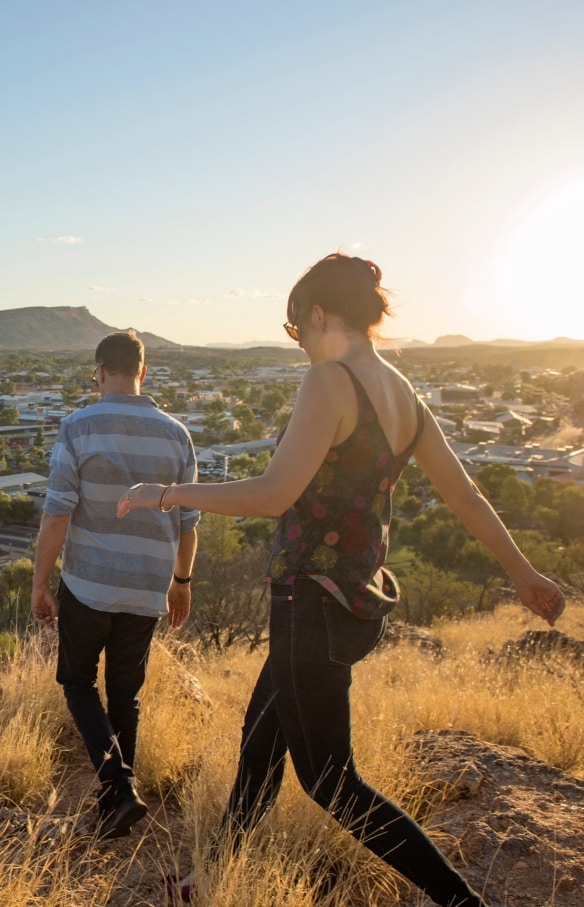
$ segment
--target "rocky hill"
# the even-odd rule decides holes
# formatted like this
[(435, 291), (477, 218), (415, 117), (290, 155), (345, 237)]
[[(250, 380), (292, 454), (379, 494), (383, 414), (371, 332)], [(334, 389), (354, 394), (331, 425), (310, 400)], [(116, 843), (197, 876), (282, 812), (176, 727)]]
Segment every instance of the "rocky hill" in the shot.
[[(0, 350), (17, 351), (31, 350), (44, 352), (59, 351), (93, 350), (104, 336), (114, 331), (127, 329), (107, 325), (92, 315), (86, 307), (49, 307), (37, 306), (0, 311)], [(177, 344), (153, 334), (141, 332), (136, 328), (138, 334), (149, 349), (158, 348), (178, 348)]]
[(391, 351), (385, 354), (403, 370), (413, 365), (443, 367), (448, 364), (463, 367), (483, 364), (509, 366), (515, 371), (525, 368), (536, 367), (555, 370), (569, 368), (584, 369), (584, 341), (563, 340), (559, 338), (551, 341), (534, 343), (512, 340), (504, 341), (456, 343), (454, 338), (440, 338), (434, 344), (420, 345), (410, 344), (401, 346), (398, 353)]

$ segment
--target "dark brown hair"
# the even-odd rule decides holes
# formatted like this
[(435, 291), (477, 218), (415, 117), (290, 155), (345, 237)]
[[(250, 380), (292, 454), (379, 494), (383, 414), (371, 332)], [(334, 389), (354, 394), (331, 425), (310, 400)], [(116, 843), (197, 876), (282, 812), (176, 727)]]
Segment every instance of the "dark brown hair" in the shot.
[(380, 286), (382, 272), (374, 262), (356, 257), (347, 256), (337, 252), (323, 258), (305, 272), (292, 289), (288, 301), (287, 316), (290, 322), (297, 325), (300, 318), (310, 312), (314, 305), (319, 305), (325, 311), (341, 316), (347, 326), (372, 338), (376, 333), (374, 329), (382, 320), (384, 315), (392, 316), (389, 301), (389, 292)]
[(144, 346), (134, 330), (130, 330), (123, 332), (116, 332), (107, 336), (98, 344), (95, 354), (96, 363), (104, 366), (109, 375), (120, 374), (135, 378), (140, 372), (144, 364)]

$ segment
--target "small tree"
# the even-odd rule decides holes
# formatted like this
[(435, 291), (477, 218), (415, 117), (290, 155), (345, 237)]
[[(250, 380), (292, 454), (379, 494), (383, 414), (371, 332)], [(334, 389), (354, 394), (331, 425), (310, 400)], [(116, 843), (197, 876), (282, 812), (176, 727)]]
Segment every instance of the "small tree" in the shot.
[(284, 407), (275, 413), (272, 421), (274, 427), (278, 432), (285, 428), (289, 422), (292, 414), (292, 410), (288, 407)]
[(29, 618), (30, 604), (34, 566), (32, 561), (27, 558), (21, 558), (10, 562), (3, 567), (0, 573), (1, 622), (3, 626), (11, 625), (24, 628)]
[(12, 523), (27, 525), (35, 516), (36, 510), (34, 502), (27, 495), (16, 495), (10, 499), (10, 505), (9, 518)]
[(554, 541), (548, 538), (540, 532), (531, 530), (527, 531), (517, 531), (513, 533), (513, 538), (529, 560), (540, 573), (552, 573), (562, 575), (566, 578), (570, 570), (567, 564), (571, 565), (572, 572), (577, 572), (579, 566), (574, 571), (574, 566), (577, 562), (577, 558), (571, 559), (567, 557), (564, 561), (565, 570), (560, 567), (561, 557), (565, 550)]
[(399, 506), (399, 510), (403, 513), (405, 517), (412, 519), (419, 514), (423, 506), (423, 501), (418, 496), (410, 494), (403, 498)]
[(269, 550), (274, 532), (276, 520), (272, 518), (255, 517), (241, 520), (238, 524), (237, 528), (244, 546), (255, 548), (259, 545)]
[(461, 616), (468, 610), (472, 610), (477, 599), (477, 587), (472, 583), (463, 581), (453, 572), (441, 569), (421, 560), (416, 560), (415, 564), (411, 565), (406, 576), (400, 577), (401, 597), (397, 612), (397, 617), (402, 613), (407, 623), (418, 625), (430, 625), (436, 618)]
[(8, 378), (0, 379), (0, 395), (4, 395), (11, 396), (16, 393), (16, 386), (12, 379)]
[(534, 487), (534, 502), (536, 507), (542, 506), (549, 508), (556, 508), (557, 495), (561, 487), (558, 482), (545, 476), (536, 480)]
[(231, 469), (236, 473), (239, 478), (262, 475), (268, 465), (271, 456), (269, 452), (264, 450), (253, 456), (245, 454), (234, 456), (231, 460)]
[(470, 535), (459, 519), (443, 504), (427, 509), (424, 514), (417, 517), (410, 523), (402, 521), (395, 527), (401, 543), (415, 550), (420, 559), (440, 570), (449, 571), (458, 576), (460, 580), (472, 583), (477, 594), (475, 609), (480, 611), (484, 606), (485, 593), (495, 580), (503, 574), (496, 560), (490, 553), (487, 548)]
[(13, 406), (6, 406), (6, 405), (0, 408), (0, 425), (8, 426), (9, 425), (19, 425), (19, 412), (17, 408)]
[(584, 487), (574, 484), (562, 487), (557, 496), (557, 503), (559, 514), (559, 530), (560, 538), (565, 542), (584, 538)]
[(227, 382), (226, 387), (227, 390), (230, 395), (242, 401), (245, 401), (249, 385), (249, 381), (244, 378), (232, 378)]
[(6, 524), (10, 520), (11, 506), (11, 499), (9, 495), (4, 492), (0, 491), (0, 525)]
[(239, 433), (241, 437), (250, 440), (260, 440), (264, 435), (264, 426), (262, 422), (256, 418), (254, 412), (247, 404), (240, 403), (233, 406), (232, 413), (234, 417), (239, 423)]
[(498, 501), (500, 498), (502, 486), (504, 482), (507, 478), (516, 478), (515, 470), (510, 465), (499, 463), (494, 463), (479, 468), (476, 473), (476, 480), (478, 484), (490, 501)]
[(217, 399), (204, 404), (203, 408), (205, 415), (205, 438), (207, 444), (216, 443), (220, 441), (227, 425), (226, 410), (226, 402), (222, 399)]
[(534, 498), (535, 495), (532, 486), (513, 475), (505, 478), (500, 486), (499, 498), (502, 509), (508, 516), (510, 520), (516, 523), (532, 513)]
[(36, 448), (43, 449), (45, 444), (45, 435), (43, 425), (39, 423), (35, 434), (34, 445)]
[(269, 416), (273, 417), (276, 412), (288, 401), (285, 393), (277, 387), (274, 387), (264, 392), (261, 403), (264, 412)]
[(242, 543), (236, 518), (206, 513), (199, 529), (200, 548), (195, 565), (194, 604), (189, 623), (197, 635), (203, 648), (214, 648), (219, 653), (239, 641), (246, 640), (252, 650), (264, 641), (268, 615), (267, 587), (262, 582), (267, 561), (267, 551), (265, 545), (259, 543), (253, 546)]

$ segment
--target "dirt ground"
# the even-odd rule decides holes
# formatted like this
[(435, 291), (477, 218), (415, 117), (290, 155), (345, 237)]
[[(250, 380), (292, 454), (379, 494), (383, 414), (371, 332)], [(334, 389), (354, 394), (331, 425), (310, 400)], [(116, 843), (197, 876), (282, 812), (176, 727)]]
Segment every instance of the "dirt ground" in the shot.
[[(440, 834), (440, 846), (476, 889), (484, 893), (490, 907), (582, 907), (584, 903), (584, 783), (515, 749), (486, 744), (466, 732), (446, 731), (420, 731), (411, 741), (412, 755), (427, 782), (444, 800), (428, 827)], [(104, 893), (91, 902), (116, 907), (171, 907), (164, 890), (164, 874), (177, 868), (184, 873), (191, 868), (181, 817), (175, 802), (160, 803), (148, 796), (150, 812), (129, 837), (93, 844), (90, 858), (85, 850), (78, 851), (89, 868), (84, 872), (83, 886)], [(52, 813), (53, 837), (64, 829), (72, 812), (76, 813), (78, 831), (90, 832), (96, 805), (92, 795), (93, 776), (82, 763), (75, 770), (68, 766), (67, 777)], [(11, 812), (5, 807), (0, 810), (4, 841), (10, 833), (23, 843), (35, 818), (21, 810)], [(431, 901), (405, 886), (399, 900), (400, 907), (430, 907)], [(67, 897), (67, 906), (84, 903)], [(397, 903), (393, 897), (385, 901), (388, 907)], [(375, 904), (382, 903), (376, 893)]]

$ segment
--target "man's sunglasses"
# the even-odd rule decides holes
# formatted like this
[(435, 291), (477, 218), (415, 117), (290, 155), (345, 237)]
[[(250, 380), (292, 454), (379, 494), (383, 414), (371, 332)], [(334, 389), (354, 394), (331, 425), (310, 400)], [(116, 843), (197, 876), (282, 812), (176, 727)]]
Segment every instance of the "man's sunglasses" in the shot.
[(97, 363), (94, 370), (91, 381), (92, 381), (93, 386), (98, 384), (97, 375), (98, 369), (103, 366), (103, 363)]

